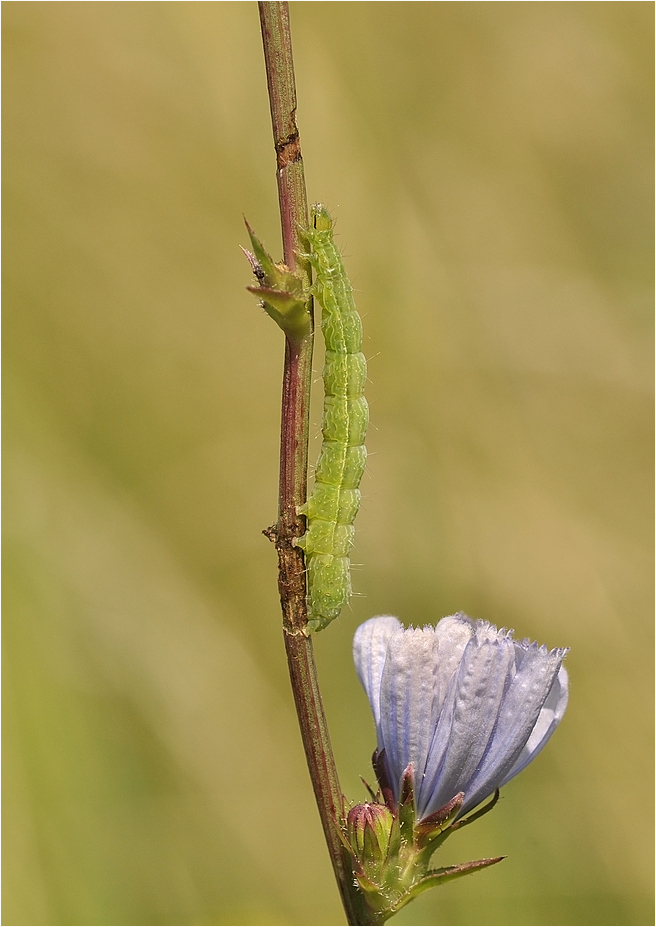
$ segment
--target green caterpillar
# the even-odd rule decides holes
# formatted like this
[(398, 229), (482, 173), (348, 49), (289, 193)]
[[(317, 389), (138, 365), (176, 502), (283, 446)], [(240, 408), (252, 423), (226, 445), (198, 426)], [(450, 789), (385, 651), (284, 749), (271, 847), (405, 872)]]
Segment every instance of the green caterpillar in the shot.
[(366, 464), (365, 437), (369, 415), (364, 390), (368, 366), (362, 351), (362, 323), (356, 309), (352, 290), (340, 254), (333, 241), (333, 222), (325, 206), (318, 204), (311, 208), (311, 224), (306, 234), (312, 251), (308, 256), (317, 276), (312, 291), (322, 308), (321, 326), (326, 348), (323, 376), (325, 393), (322, 428), (323, 444), (316, 467), (314, 489), (307, 502), (299, 511), (308, 518), (307, 533), (295, 543), (305, 551), (308, 583), (308, 631), (317, 631), (326, 627), (340, 612), (352, 594), (349, 556), (355, 532), (353, 525), (361, 500), (359, 486)]

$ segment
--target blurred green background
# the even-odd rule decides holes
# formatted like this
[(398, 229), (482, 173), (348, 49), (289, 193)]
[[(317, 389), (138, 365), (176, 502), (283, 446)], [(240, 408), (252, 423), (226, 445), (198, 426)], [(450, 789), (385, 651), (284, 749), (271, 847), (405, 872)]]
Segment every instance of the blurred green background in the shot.
[[(4, 3), (4, 395), (5, 399), (4, 768), (4, 924), (343, 924), (296, 728), (282, 644), (273, 547), (259, 533), (275, 519), (282, 335), (247, 294), (244, 213), (275, 256), (280, 256), (275, 169), (257, 10), (255, 2), (8, 2)], [(460, 609), (554, 646), (570, 645), (571, 707), (547, 751), (509, 787), (494, 813), (447, 843), (438, 865), (506, 853), (503, 865), (428, 894), (397, 916), (397, 924), (651, 924), (652, 851), (652, 3), (455, 3), (292, 3), (291, 7), (301, 132), (310, 199), (329, 204), (364, 322), (372, 425), (354, 561), (357, 598), (315, 645), (344, 792), (361, 801), (375, 739), (369, 709), (351, 666), (351, 638), (357, 624), (382, 611), (420, 625)], [(321, 384), (314, 395), (313, 431), (319, 433)]]

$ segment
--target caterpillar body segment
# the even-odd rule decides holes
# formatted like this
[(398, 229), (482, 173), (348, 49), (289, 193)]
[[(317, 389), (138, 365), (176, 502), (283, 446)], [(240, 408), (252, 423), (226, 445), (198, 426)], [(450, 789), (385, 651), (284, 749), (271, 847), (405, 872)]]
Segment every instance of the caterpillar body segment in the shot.
[(306, 534), (295, 543), (305, 551), (308, 576), (308, 631), (321, 630), (337, 617), (352, 594), (349, 557), (355, 531), (353, 524), (361, 499), (359, 486), (366, 464), (365, 438), (369, 415), (364, 389), (367, 373), (366, 360), (362, 352), (362, 323), (356, 309), (352, 290), (339, 252), (333, 241), (333, 221), (323, 205), (311, 207), (311, 222), (306, 234), (310, 247), (309, 259), (317, 275), (312, 290), (322, 309), (321, 327), (326, 349), (323, 374), (325, 394), (322, 427), (323, 443), (315, 471), (315, 486), (307, 503), (299, 510), (309, 519)]

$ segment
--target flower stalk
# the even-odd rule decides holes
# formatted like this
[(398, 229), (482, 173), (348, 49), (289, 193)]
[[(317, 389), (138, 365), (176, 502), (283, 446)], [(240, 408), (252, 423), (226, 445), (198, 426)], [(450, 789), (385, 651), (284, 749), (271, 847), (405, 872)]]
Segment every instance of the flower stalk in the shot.
[[(285, 333), (285, 353), (282, 396), (279, 501), (278, 523), (264, 532), (276, 545), (279, 562), (279, 588), (283, 617), (283, 631), (291, 684), (310, 776), (333, 868), (349, 924), (374, 924), (354, 880), (342, 841), (343, 799), (334, 760), (318, 682), (311, 637), (306, 633), (307, 611), (305, 569), (302, 551), (292, 541), (304, 534), (304, 518), (297, 513), (306, 500), (309, 432), (309, 402), (312, 368), (313, 330), (312, 300), (309, 295), (310, 267), (302, 256), (301, 229), (308, 226), (308, 210), (299, 133), (296, 123), (296, 97), (288, 6), (285, 2), (258, 2), (277, 164), (277, 179), (285, 265), (268, 266), (266, 253), (256, 238), (250, 237), (255, 253), (248, 256), (260, 286), (254, 289)], [(299, 311), (299, 299), (306, 304)]]

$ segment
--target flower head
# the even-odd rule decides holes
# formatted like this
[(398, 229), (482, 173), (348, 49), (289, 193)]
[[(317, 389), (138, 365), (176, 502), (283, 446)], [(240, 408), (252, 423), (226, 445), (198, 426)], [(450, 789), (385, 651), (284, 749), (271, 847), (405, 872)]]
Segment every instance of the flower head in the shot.
[(442, 619), (435, 627), (405, 629), (395, 617), (381, 616), (370, 619), (356, 630), (353, 648), (356, 670), (370, 702), (377, 731), (377, 770), (383, 791), (391, 791), (390, 802), (399, 802), (406, 767), (412, 766), (416, 815), (419, 821), (442, 808), (461, 791), (465, 795), (459, 814), (464, 814), (524, 769), (543, 747), (564, 715), (568, 694), (568, 676), (561, 664), (567, 649), (551, 649), (526, 641), (514, 641), (510, 632), (459, 613)]

